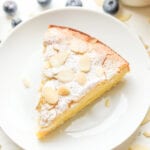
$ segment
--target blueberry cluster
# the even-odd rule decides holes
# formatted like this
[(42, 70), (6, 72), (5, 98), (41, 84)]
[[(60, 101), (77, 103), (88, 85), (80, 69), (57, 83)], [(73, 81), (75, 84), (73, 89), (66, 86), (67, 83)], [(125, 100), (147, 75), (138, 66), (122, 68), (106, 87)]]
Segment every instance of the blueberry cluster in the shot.
[[(103, 10), (108, 13), (110, 14), (114, 14), (118, 11), (119, 7), (119, 3), (118, 0), (104, 0), (103, 6)], [(17, 3), (13, 0), (6, 0), (3, 5), (3, 9), (7, 15), (14, 16), (16, 13), (18, 8)], [(83, 5), (82, 1), (80, 0), (66, 0), (66, 2), (65, 6), (75, 6), (82, 7)], [(48, 6), (51, 2), (51, 0), (37, 0), (38, 4), (43, 7)], [(19, 18), (14, 18), (11, 20), (11, 24), (13, 28), (14, 27), (21, 23), (23, 21)]]
[[(7, 0), (9, 1), (5, 1), (3, 5), (3, 9), (6, 13), (7, 15), (14, 16), (16, 14), (18, 7), (15, 1), (11, 0)], [(18, 25), (18, 24), (22, 22), (23, 21), (19, 18), (14, 18), (11, 20), (11, 24), (13, 28), (14, 27)]]

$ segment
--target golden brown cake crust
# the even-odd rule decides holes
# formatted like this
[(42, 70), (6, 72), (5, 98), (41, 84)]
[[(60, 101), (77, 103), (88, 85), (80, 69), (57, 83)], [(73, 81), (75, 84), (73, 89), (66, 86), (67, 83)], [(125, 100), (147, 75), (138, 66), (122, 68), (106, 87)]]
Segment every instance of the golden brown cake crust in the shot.
[[(117, 53), (108, 46), (99, 40), (87, 34), (76, 29), (71, 28), (69, 27), (54, 25), (49, 25), (48, 29), (49, 27), (49, 29), (54, 28), (56, 28), (62, 31), (63, 30), (69, 30), (67, 31), (73, 35), (73, 36), (78, 37), (78, 38), (83, 40), (89, 43), (91, 43), (95, 44), (95, 47), (97, 44), (98, 48), (96, 49), (95, 49), (97, 53), (100, 53), (105, 51), (106, 55), (107, 54), (105, 59), (104, 62), (104, 64), (107, 58), (108, 57), (114, 59), (115, 59), (122, 62), (125, 66), (126, 67), (129, 69), (129, 63)], [(49, 45), (48, 44), (44, 42), (43, 45), (45, 46)]]

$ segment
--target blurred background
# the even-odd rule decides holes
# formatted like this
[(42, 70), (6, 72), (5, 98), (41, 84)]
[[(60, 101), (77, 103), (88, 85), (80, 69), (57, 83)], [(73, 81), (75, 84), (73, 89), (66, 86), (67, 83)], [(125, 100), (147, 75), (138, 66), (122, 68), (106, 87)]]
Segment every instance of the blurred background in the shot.
[[(16, 26), (47, 10), (55, 8), (70, 7), (70, 6), (79, 7), (83, 7), (106, 13), (119, 20), (123, 23), (140, 39), (142, 43), (145, 48), (145, 52), (150, 56), (150, 0), (0, 0), (0, 43), (2, 43), (7, 37), (10, 32), (13, 31)], [(150, 110), (142, 124), (132, 137), (131, 137), (121, 145), (114, 150), (150, 150)], [(16, 145), (5, 135), (0, 128), (0, 146), (2, 150), (22, 150)]]

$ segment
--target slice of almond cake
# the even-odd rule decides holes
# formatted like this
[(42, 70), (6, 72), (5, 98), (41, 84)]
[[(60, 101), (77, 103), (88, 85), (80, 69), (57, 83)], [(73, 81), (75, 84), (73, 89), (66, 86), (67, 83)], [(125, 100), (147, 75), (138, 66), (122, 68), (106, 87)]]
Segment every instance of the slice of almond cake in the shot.
[(43, 75), (40, 87), (40, 97), (39, 102), (37, 108), (39, 115), (39, 129), (36, 136), (40, 139), (44, 137), (57, 127), (61, 125), (70, 118), (76, 114), (86, 106), (101, 96), (105, 92), (118, 83), (129, 70), (129, 63), (125, 60), (110, 48), (98, 40), (86, 34), (76, 30), (66, 27), (58, 26), (54, 25), (50, 25), (47, 32), (46, 32), (43, 44), (44, 45), (43, 56), (44, 58)]

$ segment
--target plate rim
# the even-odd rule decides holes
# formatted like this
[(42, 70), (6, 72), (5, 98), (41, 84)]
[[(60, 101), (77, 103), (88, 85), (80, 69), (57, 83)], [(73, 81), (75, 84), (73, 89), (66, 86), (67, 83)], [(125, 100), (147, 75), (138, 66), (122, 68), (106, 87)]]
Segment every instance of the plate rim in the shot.
[[(35, 19), (39, 19), (37, 18), (41, 17), (46, 14), (52, 13), (56, 13), (62, 11), (70, 11), (74, 10), (82, 12), (82, 11), (87, 12), (98, 14), (102, 15), (116, 22), (121, 26), (135, 38), (136, 38), (137, 42), (138, 40), (140, 45), (141, 43), (141, 47), (143, 47), (143, 53), (146, 53), (146, 51), (144, 51), (144, 47), (142, 43), (136, 34), (132, 31), (124, 24), (120, 21), (114, 17), (111, 16), (111, 15), (104, 13), (100, 11), (87, 8), (70, 7), (64, 7), (60, 8), (53, 8), (49, 10), (44, 11), (38, 14), (31, 18), (30, 18), (24, 22), (15, 27), (4, 39), (0, 45), (0, 50), (1, 50), (9, 38), (10, 37), (18, 30), (23, 26), (27, 24), (28, 22), (32, 22)], [(133, 128), (129, 130), (131, 130), (130, 133), (126, 134), (127, 135), (122, 138), (119, 138), (118, 143), (114, 143), (114, 146), (113, 144), (112, 149), (115, 148), (125, 141), (136, 131), (139, 126), (140, 123)], [(19, 147), (24, 148), (19, 142), (14, 139), (16, 138), (11, 137), (9, 133), (5, 127), (4, 122), (3, 124), (1, 119), (0, 121), (0, 126), (5, 133), (13, 142), (19, 146)], [(143, 115), (140, 116), (139, 122), (142, 122), (149, 108), (149, 105), (142, 109)]]

